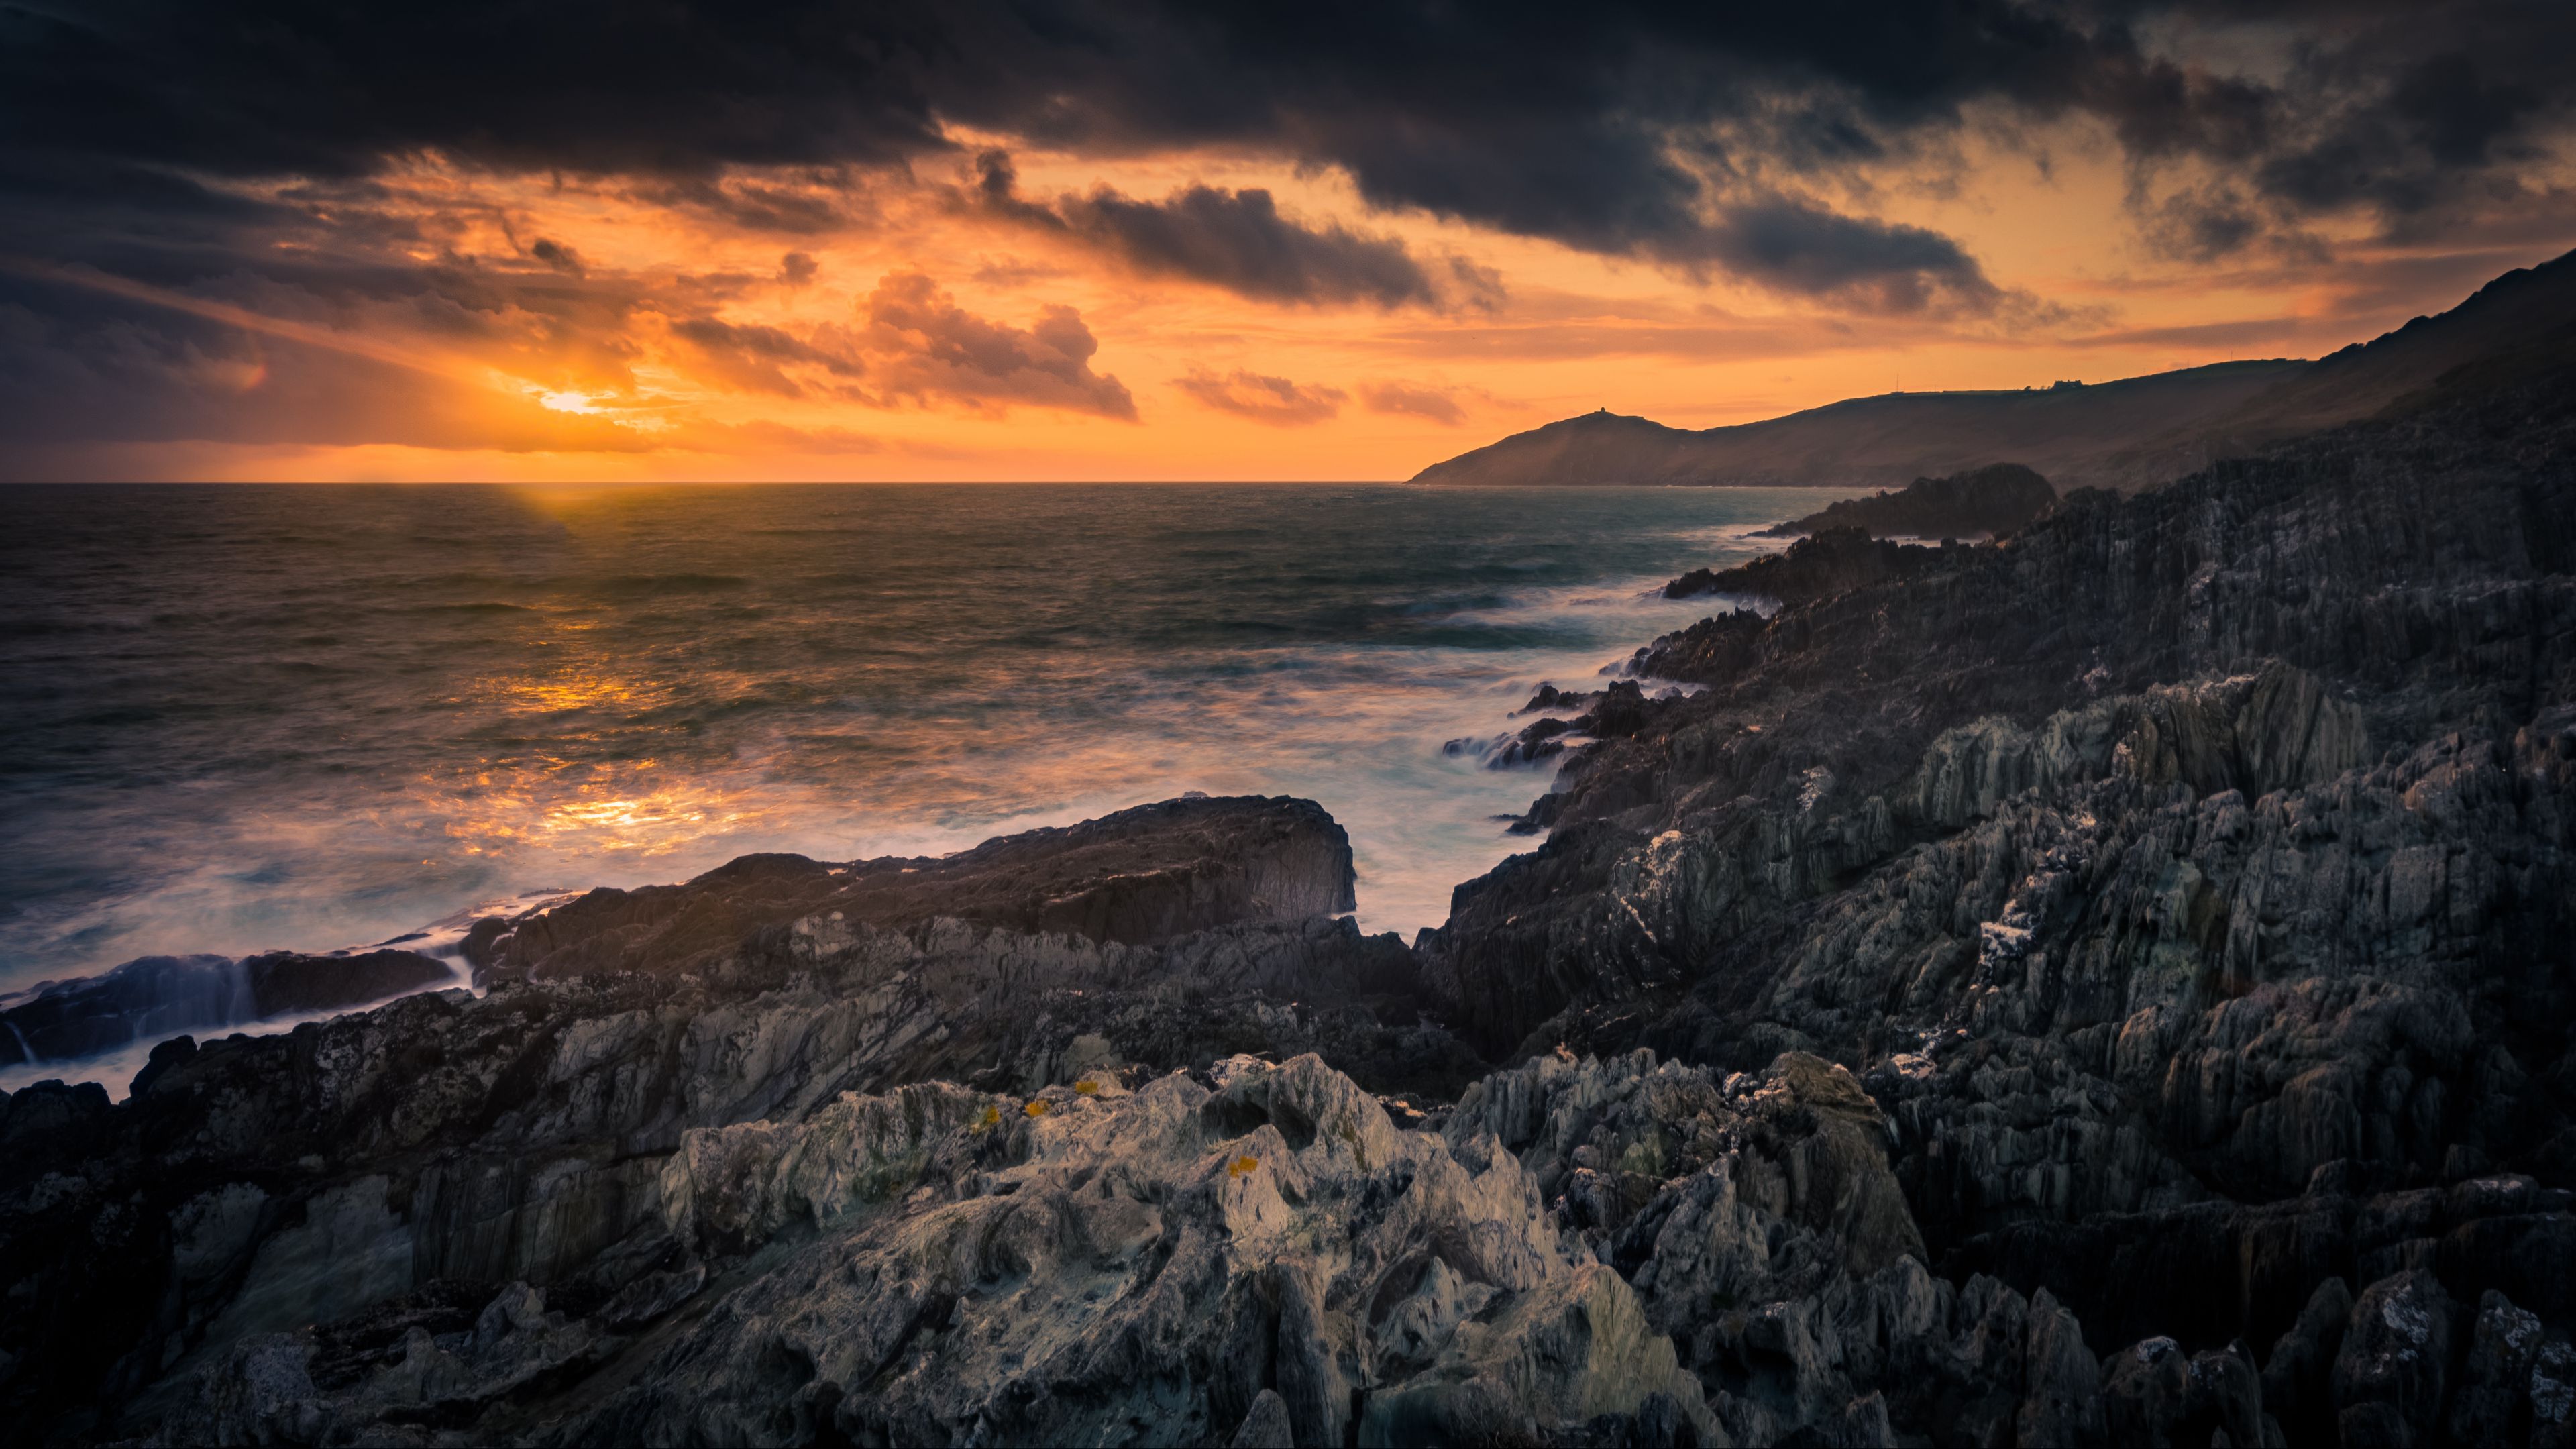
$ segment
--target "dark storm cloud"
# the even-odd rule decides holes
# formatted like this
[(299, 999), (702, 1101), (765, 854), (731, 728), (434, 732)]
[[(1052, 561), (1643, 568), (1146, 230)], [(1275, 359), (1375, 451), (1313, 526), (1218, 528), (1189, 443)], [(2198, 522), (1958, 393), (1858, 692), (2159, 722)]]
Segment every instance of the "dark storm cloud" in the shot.
[(868, 222), (874, 211), (864, 178), (845, 167), (811, 167), (761, 178), (738, 176), (649, 177), (632, 190), (636, 201), (690, 211), (736, 227), (795, 236), (824, 235)]
[[(399, 161), (425, 154), (515, 174), (623, 177), (624, 195), (793, 239), (867, 223), (876, 190), (955, 173), (954, 127), (1079, 158), (1214, 149), (1346, 173), (1365, 201), (1695, 274), (1722, 272), (1831, 307), (1895, 314), (2035, 313), (1948, 237), (1854, 213), (1873, 174), (1937, 172), (1963, 128), (2091, 117), (2122, 146), (2141, 236), (2166, 253), (2206, 262), (2240, 253), (2320, 254), (2323, 218), (2362, 217), (2393, 237), (2559, 226), (2565, 197), (2525, 178), (2568, 133), (2576, 91), (2576, 4), (2504, 0), (2460, 4), (1909, 0), (1746, 7), (1325, 0), (1269, 9), (1118, 0), (853, 0), (791, 6), (495, 0), (368, 6), (305, 0), (39, 0), (0, 7), (0, 252), (333, 327), (412, 326), (431, 338), (498, 340), (549, 378), (632, 390), (622, 335), (641, 307), (696, 317), (714, 297), (656, 302), (545, 238), (512, 264), (459, 258), (458, 219), (379, 201)], [(0, 341), (0, 436), (282, 436), (301, 414), (337, 436), (534, 442), (576, 422), (474, 414), (460, 395), (282, 339), (252, 340), (208, 318), (20, 285)], [(1191, 277), (1263, 300), (1452, 308), (1498, 292), (1494, 274), (1345, 224), (1288, 218), (1258, 189), (1024, 198), (1004, 180), (986, 202), (1147, 271)], [(863, 379), (739, 332), (678, 332), (737, 388), (865, 387), (873, 400), (1052, 406), (1132, 419), (1128, 390), (1090, 365), (1097, 339), (1064, 308), (1019, 327), (969, 315), (919, 277), (880, 285), (852, 339), (824, 349)], [(1288, 420), (1324, 415), (1342, 399), (1250, 373), (1187, 382), (1185, 392)]]
[(1740, 276), (1778, 291), (1859, 301), (1877, 311), (1911, 313), (1947, 303), (1966, 311), (1990, 311), (2003, 294), (1952, 239), (1922, 228), (1846, 216), (1795, 197), (1766, 197), (1728, 208), (1715, 223), (1690, 240), (1701, 250), (1677, 254), (1685, 260), (1702, 255)]
[(1023, 198), (1017, 189), (1015, 172), (1006, 153), (990, 150), (977, 158), (976, 203), (988, 212), (1104, 251), (1138, 272), (1185, 277), (1256, 299), (1293, 303), (1368, 302), (1388, 309), (1408, 303), (1439, 306), (1443, 299), (1430, 276), (1399, 239), (1358, 233), (1339, 225), (1311, 227), (1281, 216), (1269, 191), (1190, 186), (1161, 201), (1137, 200), (1106, 187), (1044, 203)]
[[(2438, 204), (2466, 175), (2512, 168), (2534, 136), (2567, 121), (2576, 9), (2556, 1), (2402, 6), (2026, 5), (1993, 0), (1759, 6), (1464, 6), (1409, 0), (1223, 8), (1101, 0), (972, 0), (760, 6), (473, 0), (435, 6), (337, 6), (281, 0), (103, 0), (0, 11), (0, 130), (22, 156), (186, 168), (224, 175), (365, 175), (384, 158), (430, 149), (496, 168), (635, 173), (705, 187), (732, 166), (897, 167), (944, 148), (950, 121), (1095, 155), (1201, 144), (1246, 147), (1347, 170), (1367, 198), (1614, 255), (1702, 254), (1723, 204), (1807, 175), (1888, 159), (1987, 104), (2026, 116), (2095, 115), (2139, 161), (2206, 159), (2286, 213), (2356, 204), (2401, 217)], [(1175, 269), (1226, 270), (1199, 235), (1266, 226), (1239, 193), (1212, 193), (1189, 203), (1107, 202), (1080, 224)], [(2145, 38), (2176, 29), (2222, 40), (2248, 14), (2289, 60), (2276, 74), (2213, 76), (2157, 51)], [(786, 230), (835, 224), (828, 195), (715, 189), (700, 195)], [(1390, 253), (1341, 245), (1356, 296), (1409, 296), (1418, 283)], [(1298, 286), (1275, 266), (1236, 268), (1253, 285)], [(1307, 286), (1343, 271), (1310, 259)]]
[(897, 161), (938, 145), (922, 81), (946, 65), (965, 36), (931, 6), (909, 15), (888, 5), (770, 7), (681, 3), (640, 6), (593, 0), (537, 5), (495, 0), (433, 5), (328, 4), (321, 0), (117, 0), (0, 9), (0, 130), (28, 149), (184, 166), (227, 175), (363, 175), (384, 157), (434, 148), (498, 167), (701, 175), (725, 163), (781, 164)]

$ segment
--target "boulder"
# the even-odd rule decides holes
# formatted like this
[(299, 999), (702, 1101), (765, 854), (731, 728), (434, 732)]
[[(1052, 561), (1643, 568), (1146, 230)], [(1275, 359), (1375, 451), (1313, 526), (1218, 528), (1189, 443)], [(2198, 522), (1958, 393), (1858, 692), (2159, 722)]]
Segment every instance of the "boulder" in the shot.
[(759, 935), (813, 917), (900, 930), (944, 917), (1025, 933), (1059, 933), (1102, 942), (1149, 943), (1228, 925), (1295, 922), (1354, 910), (1355, 873), (1347, 834), (1320, 806), (1286, 797), (1195, 797), (1140, 806), (1084, 823), (1001, 837), (944, 858), (877, 858), (834, 865), (788, 854), (745, 856), (682, 885), (592, 892), (470, 934), (468, 952), (483, 971), (543, 978), (609, 970), (677, 973), (705, 968)]

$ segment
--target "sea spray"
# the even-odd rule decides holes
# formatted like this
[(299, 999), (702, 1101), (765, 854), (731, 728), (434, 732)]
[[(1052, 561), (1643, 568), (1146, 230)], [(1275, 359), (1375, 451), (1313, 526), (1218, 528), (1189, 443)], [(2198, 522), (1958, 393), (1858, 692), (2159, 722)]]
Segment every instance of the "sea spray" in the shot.
[[(537, 499), (509, 489), (100, 489), (51, 495), (6, 517), (26, 564), (0, 579), (0, 607), (31, 626), (0, 640), (0, 678), (21, 718), (0, 744), (0, 774), (43, 783), (0, 813), (0, 988), (97, 971), (151, 952), (313, 950), (387, 937), (536, 882), (620, 886), (684, 879), (742, 853), (784, 850), (830, 859), (944, 853), (999, 833), (1080, 819), (1185, 791), (1298, 794), (1323, 802), (1353, 833), (1363, 927), (1408, 933), (1444, 917), (1451, 888), (1529, 843), (1496, 824), (1548, 788), (1547, 770), (1498, 772), (1440, 752), (1446, 740), (1498, 734), (1540, 681), (1588, 689), (1649, 636), (1695, 620), (1701, 606), (1658, 597), (1664, 578), (1764, 548), (1739, 535), (1834, 496), (1813, 490), (1648, 489), (1463, 491), (1375, 487), (1048, 486), (675, 488)], [(66, 650), (85, 658), (77, 700), (58, 687)]]

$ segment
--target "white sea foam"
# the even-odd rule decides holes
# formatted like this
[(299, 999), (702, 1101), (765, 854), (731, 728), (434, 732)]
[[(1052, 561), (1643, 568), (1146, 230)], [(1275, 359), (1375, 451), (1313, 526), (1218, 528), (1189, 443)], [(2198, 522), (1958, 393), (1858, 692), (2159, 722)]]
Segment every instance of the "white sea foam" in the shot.
[[(85, 674), (80, 709), (126, 708), (134, 722), (106, 727), (70, 712), (0, 742), (20, 777), (65, 779), (0, 826), (0, 882), (16, 900), (0, 926), (0, 988), (92, 973), (134, 956), (380, 942), (453, 959), (464, 929), (540, 882), (624, 886), (683, 879), (749, 851), (790, 851), (824, 859), (944, 854), (1014, 830), (1067, 823), (1187, 791), (1300, 795), (1322, 802), (1353, 836), (1362, 928), (1411, 933), (1446, 918), (1452, 889), (1531, 843), (1500, 828), (1553, 784), (1555, 763), (1498, 771), (1444, 743), (1503, 735), (1539, 683), (1586, 690), (1622, 673), (1636, 647), (1732, 602), (1660, 596), (1672, 574), (1778, 548), (1753, 532), (1835, 496), (1809, 490), (1591, 490), (1555, 495), (1374, 489), (712, 490), (585, 498), (576, 513), (525, 519), (480, 494), (340, 497), (336, 544), (224, 575), (242, 599), (205, 594), (192, 559), (126, 551), (94, 572), (16, 582), (71, 627), (118, 609), (174, 620), (126, 670)], [(190, 508), (305, 510), (308, 498), (248, 489), (187, 497)], [(719, 576), (745, 581), (720, 593), (599, 587), (599, 581)], [(0, 688), (39, 683), (45, 659), (0, 644)], [(163, 781), (145, 790), (82, 762), (127, 759)], [(241, 532), (224, 514), (192, 525), (211, 550)], [(141, 1056), (96, 1065), (120, 1091)], [(136, 565), (167, 596), (130, 603)], [(366, 528), (408, 508), (371, 554)], [(513, 611), (470, 608), (499, 591)], [(329, 671), (277, 674), (307, 657)]]

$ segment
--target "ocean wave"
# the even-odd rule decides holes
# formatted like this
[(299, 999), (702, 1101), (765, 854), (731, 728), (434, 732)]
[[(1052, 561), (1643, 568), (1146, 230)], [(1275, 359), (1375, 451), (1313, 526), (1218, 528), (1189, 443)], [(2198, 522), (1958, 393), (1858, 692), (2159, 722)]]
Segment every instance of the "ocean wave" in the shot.
[[(125, 537), (132, 572), (97, 573), (72, 556), (57, 571), (0, 583), (0, 606), (169, 619), (113, 664), (84, 664), (77, 714), (55, 699), (0, 745), (0, 777), (29, 782), (0, 824), (0, 987), (160, 952), (248, 952), (390, 936), (527, 881), (628, 886), (682, 878), (754, 850), (829, 857), (947, 852), (1011, 830), (1071, 821), (1182, 792), (1297, 794), (1320, 800), (1353, 834), (1363, 928), (1409, 932), (1444, 919), (1452, 889), (1525, 843), (1501, 831), (1548, 782), (1441, 753), (1445, 741), (1498, 736), (1541, 681), (1588, 688), (1650, 638), (1701, 618), (1708, 602), (1661, 599), (1665, 578), (1753, 551), (1735, 536), (1788, 513), (1722, 489), (1490, 495), (1369, 488), (1067, 488), (658, 491), (650, 501), (601, 496), (535, 521), (502, 491), (442, 500), (459, 543), (423, 569), (396, 500), (367, 492), (212, 491), (172, 506), (210, 520), (192, 550), (220, 549), (264, 508), (329, 508), (343, 544), (299, 543), (258, 574), (206, 583)], [(0, 640), (0, 684), (24, 702), (62, 691), (67, 651)], [(852, 497), (883, 562), (858, 570), (818, 504)]]

